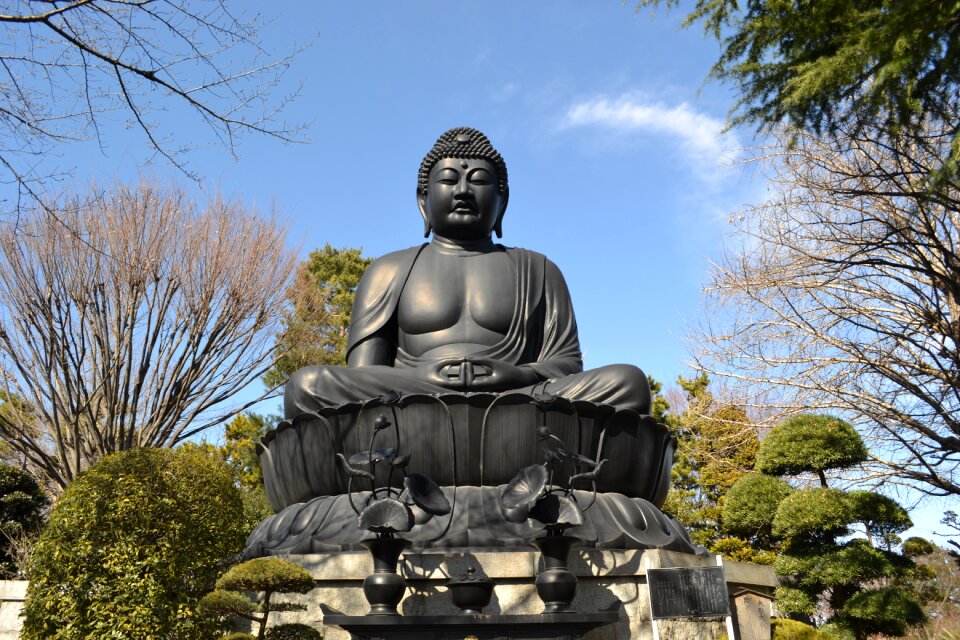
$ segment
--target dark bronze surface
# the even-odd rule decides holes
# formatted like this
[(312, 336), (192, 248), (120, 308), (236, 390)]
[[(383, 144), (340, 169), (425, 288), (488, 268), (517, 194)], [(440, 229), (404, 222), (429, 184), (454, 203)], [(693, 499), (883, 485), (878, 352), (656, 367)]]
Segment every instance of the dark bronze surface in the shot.
[(683, 618), (721, 618), (730, 614), (729, 596), (723, 567), (708, 567), (653, 568), (647, 570), (647, 579), (650, 594), (652, 617), (656, 619)]
[(408, 616), (387, 619), (362, 616), (349, 616), (337, 614), (325, 614), (323, 624), (337, 626), (351, 633), (352, 637), (359, 640), (463, 640), (472, 636), (479, 640), (576, 640), (595, 628), (617, 622), (619, 611), (602, 611), (593, 613), (568, 613), (533, 615), (486, 615)]
[(495, 244), (491, 234), (501, 226), (509, 197), (505, 164), (481, 132), (463, 127), (445, 133), (424, 160), (418, 185), (418, 204), (432, 242), (383, 256), (369, 267), (359, 286), (351, 318), (347, 368), (315, 366), (298, 371), (286, 385), (285, 410), (287, 418), (333, 406), (364, 401), (391, 390), (404, 394), (437, 394), (452, 390), (470, 392), (532, 391), (533, 387), (570, 400), (581, 400), (649, 413), (650, 395), (645, 376), (637, 367), (624, 365), (583, 372), (575, 315), (563, 277), (556, 265), (539, 253)]
[[(632, 364), (611, 365), (584, 372), (575, 316), (566, 284), (558, 267), (538, 252), (494, 244), (493, 234), (500, 236), (509, 195), (506, 165), (483, 133), (462, 127), (444, 133), (423, 160), (418, 176), (417, 199), (429, 243), (385, 255), (370, 266), (359, 284), (351, 319), (346, 367), (308, 366), (295, 373), (285, 386), (285, 421), (259, 447), (269, 502), (279, 512), (250, 534), (247, 556), (355, 548), (362, 536), (342, 498), (347, 483), (333, 456), (366, 450), (372, 417), (364, 421), (363, 410), (387, 396), (403, 443), (384, 443), (412, 454), (408, 471), (421, 473), (439, 484), (454, 506), (452, 513), (408, 534), (417, 546), (508, 546), (522, 543), (538, 532), (506, 521), (498, 503), (498, 492), (522, 467), (542, 461), (535, 430), (544, 423), (575, 452), (592, 459), (608, 458), (597, 484), (603, 500), (577, 533), (591, 547), (695, 549), (679, 524), (658, 511), (668, 488), (675, 438), (648, 416), (651, 400), (646, 375)], [(545, 410), (542, 398), (560, 398)]]

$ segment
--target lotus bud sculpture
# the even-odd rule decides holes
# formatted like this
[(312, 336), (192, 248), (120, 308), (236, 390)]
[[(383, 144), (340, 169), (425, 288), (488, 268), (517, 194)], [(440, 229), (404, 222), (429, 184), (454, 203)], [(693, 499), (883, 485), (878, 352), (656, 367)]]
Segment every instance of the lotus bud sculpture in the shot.
[[(545, 605), (544, 613), (569, 612), (576, 592), (577, 578), (567, 567), (567, 558), (570, 548), (580, 541), (576, 538), (564, 535), (565, 530), (583, 524), (583, 515), (596, 501), (596, 480), (606, 460), (596, 461), (568, 450), (562, 440), (551, 433), (549, 428), (542, 426), (537, 428), (538, 438), (545, 444), (544, 463), (531, 465), (521, 470), (506, 486), (500, 497), (501, 505), (508, 520), (519, 523), (529, 519), (539, 523), (546, 531), (546, 536), (530, 541), (541, 551), (545, 569), (538, 574), (535, 584), (538, 594)], [(592, 495), (589, 503), (581, 507), (574, 492), (576, 484), (590, 482)], [(573, 465), (574, 473), (569, 476), (565, 486), (557, 485), (555, 475), (564, 462)]]
[[(596, 480), (606, 460), (595, 461), (582, 455), (569, 451), (561, 440), (550, 432), (546, 425), (537, 428), (538, 437), (545, 444), (544, 463), (531, 465), (519, 471), (507, 485), (500, 497), (501, 504), (508, 520), (517, 524), (531, 518), (542, 525), (549, 536), (562, 535), (567, 528), (578, 526), (583, 523), (583, 513), (591, 507), (596, 499)], [(581, 508), (573, 491), (577, 483), (590, 483), (592, 494), (590, 502)], [(576, 472), (567, 478), (566, 487), (555, 484), (557, 468), (564, 462), (572, 464)]]
[[(396, 573), (397, 563), (402, 552), (410, 543), (396, 534), (408, 532), (416, 525), (425, 523), (433, 517), (447, 514), (452, 510), (449, 502), (436, 483), (422, 474), (405, 472), (411, 454), (400, 454), (396, 448), (374, 448), (377, 436), (393, 424), (381, 413), (376, 417), (368, 450), (356, 453), (346, 459), (341, 453), (336, 454), (348, 478), (347, 492), (351, 507), (357, 514), (360, 527), (373, 533), (375, 537), (360, 543), (372, 553), (375, 572), (364, 579), (363, 591), (371, 607), (369, 615), (398, 615), (397, 608), (405, 588), (405, 579)], [(364, 480), (369, 481), (370, 493), (359, 505), (354, 501), (354, 482)], [(390, 465), (386, 486), (377, 486), (375, 473), (377, 465)], [(398, 473), (403, 474), (403, 491), (393, 486), (393, 476)], [(396, 440), (400, 442), (399, 431), (395, 426)]]

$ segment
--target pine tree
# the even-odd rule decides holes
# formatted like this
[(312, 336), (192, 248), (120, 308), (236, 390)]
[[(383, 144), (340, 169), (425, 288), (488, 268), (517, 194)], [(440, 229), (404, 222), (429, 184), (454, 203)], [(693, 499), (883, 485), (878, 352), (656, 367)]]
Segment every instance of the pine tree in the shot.
[[(913, 525), (904, 509), (893, 500), (870, 491), (846, 491), (829, 486), (827, 473), (847, 470), (866, 460), (867, 452), (857, 432), (847, 423), (834, 417), (806, 414), (791, 418), (773, 428), (762, 443), (756, 459), (757, 472), (741, 477), (731, 490), (724, 514), (725, 523), (756, 536), (772, 536), (783, 544), (774, 566), (785, 584), (777, 590), (777, 605), (783, 613), (799, 616), (825, 615), (830, 626), (859, 640), (878, 633), (902, 637), (910, 627), (926, 620), (919, 602), (905, 585), (918, 574), (916, 565), (909, 557), (894, 550), (898, 534)], [(791, 491), (777, 476), (794, 476), (806, 474), (816, 477), (816, 486)], [(826, 611), (818, 610), (823, 600), (829, 605)]]
[(372, 259), (362, 257), (360, 248), (337, 248), (327, 244), (321, 249), (313, 252), (298, 268), (294, 282), (287, 293), (291, 308), (284, 319), (285, 327), (277, 339), (284, 349), (284, 355), (264, 377), (264, 383), (271, 387), (282, 385), (291, 374), (304, 366), (317, 364), (332, 365), (344, 365), (350, 318), (357, 285)]

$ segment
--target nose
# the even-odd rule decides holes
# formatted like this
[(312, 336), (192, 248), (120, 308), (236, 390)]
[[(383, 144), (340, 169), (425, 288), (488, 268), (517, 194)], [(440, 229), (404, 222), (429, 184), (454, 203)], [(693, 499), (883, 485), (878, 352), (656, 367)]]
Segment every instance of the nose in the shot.
[(455, 198), (462, 198), (472, 195), (472, 189), (466, 175), (464, 175), (458, 180), (453, 194)]

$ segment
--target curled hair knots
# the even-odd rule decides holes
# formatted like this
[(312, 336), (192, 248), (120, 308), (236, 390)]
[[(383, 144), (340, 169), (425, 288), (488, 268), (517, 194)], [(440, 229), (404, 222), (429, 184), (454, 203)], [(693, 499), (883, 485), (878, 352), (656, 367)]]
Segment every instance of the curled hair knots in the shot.
[(498, 187), (501, 194), (506, 193), (508, 184), (507, 169), (503, 158), (484, 134), (476, 129), (468, 127), (456, 127), (443, 133), (422, 160), (419, 170), (417, 192), (422, 195), (427, 192), (429, 175), (434, 165), (442, 158), (455, 158), (484, 159), (491, 163), (496, 169), (498, 180)]

